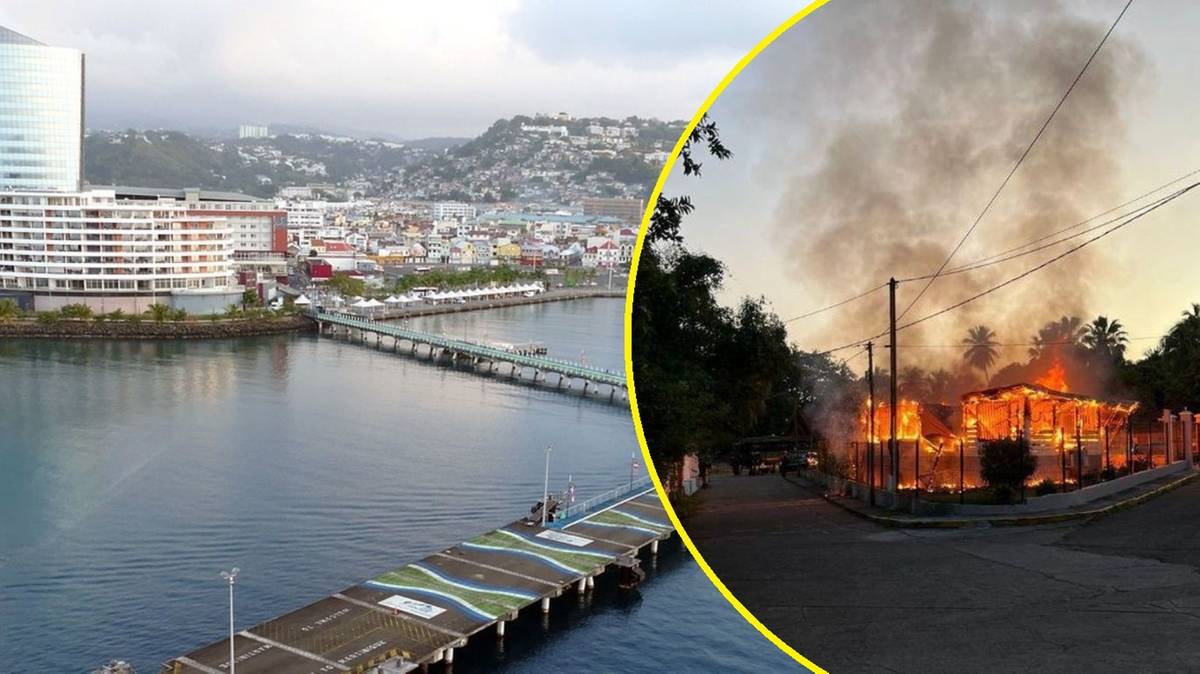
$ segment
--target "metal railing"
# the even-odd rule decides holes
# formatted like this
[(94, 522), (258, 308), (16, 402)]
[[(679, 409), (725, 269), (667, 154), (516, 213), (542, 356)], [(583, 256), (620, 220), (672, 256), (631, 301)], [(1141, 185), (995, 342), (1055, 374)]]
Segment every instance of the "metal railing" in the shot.
[(342, 313), (325, 311), (321, 312), (309, 311), (308, 316), (317, 320), (330, 322), (335, 324), (431, 345), (481, 357), (554, 372), (616, 387), (625, 387), (626, 383), (623, 375), (609, 370), (587, 366), (561, 359), (544, 356), (533, 356), (510, 352), (502, 349), (404, 328), (370, 319)]
[(564, 524), (575, 518), (590, 512), (609, 502), (615, 502), (631, 494), (647, 489), (652, 484), (649, 476), (644, 476), (624, 485), (611, 489), (586, 500), (571, 505), (562, 510), (556, 517), (556, 524)]

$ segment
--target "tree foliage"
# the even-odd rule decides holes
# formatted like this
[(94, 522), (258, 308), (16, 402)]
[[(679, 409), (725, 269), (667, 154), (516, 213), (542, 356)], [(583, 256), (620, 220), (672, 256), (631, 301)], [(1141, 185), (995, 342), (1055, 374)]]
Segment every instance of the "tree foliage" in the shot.
[(1005, 486), (1011, 489), (1019, 489), (1036, 470), (1037, 458), (1031, 454), (1029, 445), (1023, 437), (984, 441), (981, 446), (980, 461), (980, 469), (982, 477), (987, 484), (994, 487)]

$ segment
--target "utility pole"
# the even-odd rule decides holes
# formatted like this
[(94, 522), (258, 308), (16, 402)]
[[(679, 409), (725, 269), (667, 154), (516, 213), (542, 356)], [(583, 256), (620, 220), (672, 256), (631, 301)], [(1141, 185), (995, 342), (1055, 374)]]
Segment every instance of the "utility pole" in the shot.
[(899, 487), (899, 471), (897, 433), (898, 412), (897, 363), (898, 357), (896, 315), (896, 290), (899, 282), (893, 277), (888, 281), (889, 291), (889, 299), (890, 367), (889, 432), (889, 459), (891, 463), (891, 473), (890, 488), (897, 491)]
[(876, 401), (875, 396), (873, 355), (873, 341), (868, 341), (866, 345), (868, 360), (867, 378), (868, 382), (869, 408), (867, 458), (868, 491), (869, 497), (868, 501), (871, 506), (875, 506), (874, 475), (874, 458)]

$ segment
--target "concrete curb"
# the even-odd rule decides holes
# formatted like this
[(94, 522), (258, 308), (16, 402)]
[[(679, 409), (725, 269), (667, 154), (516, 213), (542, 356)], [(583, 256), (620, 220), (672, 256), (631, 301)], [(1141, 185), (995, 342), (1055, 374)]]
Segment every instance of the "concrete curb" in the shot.
[(1147, 492), (1102, 507), (1079, 511), (1021, 516), (1006, 516), (970, 518), (918, 519), (880, 515), (851, 506), (823, 491), (822, 496), (827, 502), (874, 523), (893, 528), (926, 529), (940, 529), (994, 526), (1030, 526), (1101, 517), (1136, 506), (1143, 502), (1173, 490), (1200, 478), (1200, 472), (1192, 471), (1186, 475)]

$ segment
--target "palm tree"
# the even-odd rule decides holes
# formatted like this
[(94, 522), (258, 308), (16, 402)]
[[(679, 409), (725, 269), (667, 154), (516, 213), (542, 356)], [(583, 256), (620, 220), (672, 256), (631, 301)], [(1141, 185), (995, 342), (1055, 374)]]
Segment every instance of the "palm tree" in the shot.
[(970, 366), (983, 371), (985, 382), (990, 380), (989, 371), (996, 361), (998, 353), (995, 347), (999, 344), (995, 340), (995, 333), (989, 328), (983, 325), (978, 325), (969, 329), (967, 337), (962, 340), (962, 344), (967, 347), (964, 353), (964, 358)]
[(1039, 358), (1048, 347), (1059, 348), (1079, 345), (1087, 329), (1080, 318), (1076, 316), (1063, 316), (1059, 320), (1046, 323), (1032, 338), (1033, 345), (1029, 350), (1029, 354), (1033, 360)]
[(928, 377), (928, 388), (931, 399), (936, 402), (946, 402), (950, 397), (954, 377), (952, 373), (944, 369), (939, 369), (930, 373)]
[(926, 398), (928, 391), (926, 374), (924, 370), (917, 366), (910, 366), (901, 370), (898, 382), (898, 387), (900, 395), (906, 398), (917, 400), (922, 400)]
[[(1123, 360), (1127, 342), (1129, 337), (1118, 319), (1110, 321), (1106, 316), (1101, 315), (1087, 325), (1081, 341), (1091, 352), (1107, 355), (1111, 359)], [(1195, 307), (1200, 310), (1200, 305)]]
[(171, 310), (169, 306), (161, 303), (152, 304), (147, 311), (152, 320), (156, 323), (163, 323), (170, 316)]

